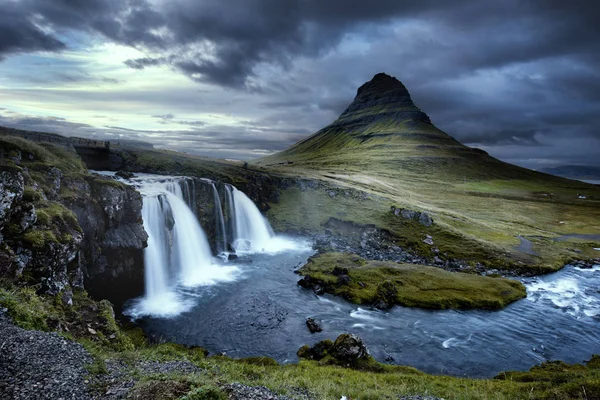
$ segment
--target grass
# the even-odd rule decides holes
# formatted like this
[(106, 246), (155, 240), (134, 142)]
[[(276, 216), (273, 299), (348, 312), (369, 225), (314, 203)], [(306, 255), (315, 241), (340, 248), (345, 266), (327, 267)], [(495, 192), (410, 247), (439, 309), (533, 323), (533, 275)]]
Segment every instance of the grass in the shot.
[[(313, 257), (297, 272), (303, 276), (307, 276), (318, 283), (329, 293), (340, 296), (354, 303), (361, 304), (376, 305), (383, 302), (385, 308), (394, 305), (432, 309), (484, 309), (495, 310), (503, 308), (509, 304), (526, 296), (525, 288), (520, 282), (508, 279), (450, 272), (438, 268), (407, 264), (399, 264), (391, 262), (367, 261), (355, 255), (344, 253), (324, 253)], [(350, 278), (348, 283), (341, 283), (339, 274), (345, 274)]]
[[(568, 260), (593, 255), (589, 249), (600, 246), (598, 242), (587, 245), (571, 242), (571, 246), (553, 243), (552, 239), (565, 234), (588, 234), (600, 232), (600, 187), (543, 174), (499, 161), (478, 150), (464, 146), (430, 124), (399, 119), (389, 114), (391, 105), (381, 106), (360, 110), (360, 115), (344, 116), (315, 134), (284, 151), (252, 162), (255, 165), (286, 176), (313, 179), (323, 182), (319, 188), (302, 191), (295, 185), (282, 191), (280, 203), (271, 205), (269, 217), (279, 229), (322, 231), (330, 217), (360, 224), (373, 224), (392, 233), (401, 242), (427, 254), (427, 249), (420, 246), (420, 236), (424, 230), (391, 218), (389, 211), (390, 206), (426, 212), (434, 218), (434, 241), (437, 234), (440, 249), (451, 257), (475, 261), (522, 272), (546, 272), (560, 269)], [(518, 235), (537, 239), (534, 249), (540, 256), (531, 256), (518, 251)], [(342, 192), (346, 190), (361, 191), (368, 194), (368, 198), (338, 196), (328, 199), (327, 191), (333, 189)], [(569, 251), (566, 247), (577, 247), (582, 253)], [(585, 194), (587, 199), (579, 199), (579, 194)]]
[[(237, 382), (252, 386), (265, 386), (278, 393), (292, 395), (300, 391), (307, 391), (317, 399), (338, 399), (343, 395), (353, 399), (394, 399), (401, 395), (428, 395), (452, 399), (590, 399), (600, 396), (600, 364), (597, 357), (586, 365), (569, 365), (562, 363), (545, 363), (529, 372), (506, 372), (493, 379), (475, 379), (429, 375), (409, 367), (384, 365), (371, 360), (365, 368), (353, 369), (331, 364), (326, 360), (316, 361), (302, 360), (295, 364), (279, 365), (268, 357), (237, 360), (221, 356), (208, 356), (204, 349), (187, 347), (173, 343), (149, 344), (139, 329), (125, 330), (115, 321), (110, 305), (106, 301), (100, 302), (93, 301), (83, 292), (75, 292), (72, 306), (65, 305), (58, 296), (50, 297), (37, 294), (35, 288), (14, 286), (8, 282), (0, 281), (0, 306), (8, 308), (8, 312), (17, 324), (25, 329), (58, 330), (67, 338), (78, 341), (91, 353), (95, 361), (87, 367), (91, 375), (104, 375), (107, 371), (105, 360), (122, 360), (132, 375), (141, 378), (133, 390), (132, 398), (224, 399), (223, 384)], [(143, 361), (188, 361), (203, 370), (199, 373), (189, 374), (176, 373), (141, 376), (135, 364)], [(92, 327), (96, 333), (91, 333), (88, 327)]]

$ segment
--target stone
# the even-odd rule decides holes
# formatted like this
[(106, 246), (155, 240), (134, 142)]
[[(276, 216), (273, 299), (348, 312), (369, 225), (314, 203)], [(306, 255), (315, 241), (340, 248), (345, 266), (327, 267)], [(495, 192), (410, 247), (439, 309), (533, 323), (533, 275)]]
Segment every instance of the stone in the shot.
[(423, 243), (427, 244), (428, 245), (433, 246), (434, 244), (433, 238), (429, 235), (427, 235), (425, 239), (424, 238)]
[(121, 170), (117, 172), (116, 171), (115, 176), (125, 179), (131, 179), (135, 177), (135, 174), (131, 172)]
[(30, 204), (23, 206), (21, 211), (22, 215), (20, 222), (20, 226), (22, 231), (26, 231), (30, 227), (34, 225), (37, 221), (37, 214), (35, 208), (33, 204)]
[(412, 220), (416, 219), (417, 215), (417, 212), (411, 210), (403, 209), (402, 211), (401, 209), (401, 214), (402, 218), (410, 220)]
[(389, 280), (386, 280), (378, 285), (376, 289), (376, 296), (375, 307), (379, 309), (389, 309), (395, 305), (398, 293), (398, 289), (395, 283)]
[(347, 275), (339, 275), (337, 281), (338, 285), (347, 285), (351, 282), (351, 278)]
[(308, 328), (311, 333), (322, 332), (322, 326), (320, 322), (310, 317), (306, 319), (306, 324)]
[(339, 335), (329, 353), (330, 355), (339, 361), (351, 364), (361, 360), (368, 359), (370, 355), (366, 346), (362, 340), (356, 335), (346, 333)]
[(419, 223), (424, 226), (427, 227), (429, 227), (433, 225), (433, 219), (426, 213), (420, 213), (419, 219)]

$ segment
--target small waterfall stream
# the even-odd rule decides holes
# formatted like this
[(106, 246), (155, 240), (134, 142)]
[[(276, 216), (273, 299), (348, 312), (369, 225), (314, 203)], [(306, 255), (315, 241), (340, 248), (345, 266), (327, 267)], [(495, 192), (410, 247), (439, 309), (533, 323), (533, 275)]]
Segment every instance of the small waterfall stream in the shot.
[(217, 228), (217, 252), (220, 253), (227, 251), (227, 234), (224, 221), (223, 210), (218, 192), (216, 186), (213, 181), (211, 184), (213, 189), (214, 196), (214, 200), (215, 216)]
[(234, 187), (230, 187), (233, 201), (234, 216), (235, 225), (233, 247), (237, 252), (262, 252), (269, 251), (274, 236), (272, 228), (266, 219), (260, 212), (254, 203), (245, 194)]

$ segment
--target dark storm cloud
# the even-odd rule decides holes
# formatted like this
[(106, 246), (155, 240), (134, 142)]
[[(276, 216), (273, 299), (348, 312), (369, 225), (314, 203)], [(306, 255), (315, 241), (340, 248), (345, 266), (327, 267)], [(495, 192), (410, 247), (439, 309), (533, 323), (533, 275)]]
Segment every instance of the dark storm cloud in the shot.
[[(0, 58), (11, 54), (44, 50), (60, 51), (66, 46), (60, 35), (67, 30), (81, 31), (141, 50), (145, 57), (128, 60), (125, 65), (136, 70), (165, 65), (195, 81), (216, 84), (235, 92), (256, 93), (260, 107), (271, 112), (243, 129), (250, 141), (218, 140), (216, 135), (210, 136), (213, 141), (247, 151), (253, 139), (264, 150), (279, 149), (271, 140), (253, 136), (253, 128), (263, 133), (287, 132), (293, 135), (313, 130), (332, 119), (347, 106), (359, 85), (377, 72), (384, 71), (395, 75), (407, 85), (415, 101), (439, 127), (467, 143), (491, 147), (524, 148), (527, 155), (548, 154), (551, 144), (567, 137), (585, 138), (588, 147), (561, 142), (566, 154), (590, 150), (590, 144), (600, 140), (600, 28), (600, 8), (595, 1), (524, 0), (490, 1), (412, 1), (382, 0), (374, 2), (339, 0), (202, 0), (155, 1), (135, 0), (21, 0), (8, 2), (0, 17)], [(161, 118), (162, 123), (205, 128), (205, 122)], [(226, 127), (217, 127), (225, 138), (233, 137)], [(223, 96), (215, 96), (224, 109), (230, 106)]]
[(33, 16), (25, 12), (22, 8), (20, 3), (9, 2), (2, 5), (2, 9), (0, 13), (0, 60), (10, 54), (16, 54), (42, 50), (49, 51), (58, 51), (66, 48), (65, 44), (56, 38), (42, 31), (40, 27), (36, 25)]

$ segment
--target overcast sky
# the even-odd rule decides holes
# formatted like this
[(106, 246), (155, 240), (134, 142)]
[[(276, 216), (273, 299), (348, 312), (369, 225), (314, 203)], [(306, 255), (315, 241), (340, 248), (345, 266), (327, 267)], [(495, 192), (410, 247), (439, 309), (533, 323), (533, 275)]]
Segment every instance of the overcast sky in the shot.
[(334, 120), (352, 100), (358, 87), (379, 71), (398, 77), (408, 88), (416, 104), (428, 113), (435, 125), (468, 145), (481, 147), (501, 159), (534, 168), (550, 165), (573, 164), (600, 165), (600, 7), (596, 1), (535, 0), (471, 1), (449, 0), (395, 1), (391, 0), (0, 0), (0, 125), (67, 134), (145, 140), (159, 146), (216, 157), (250, 159), (281, 150)]

